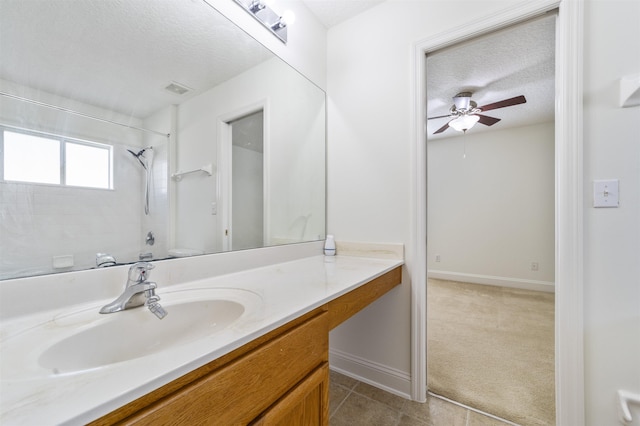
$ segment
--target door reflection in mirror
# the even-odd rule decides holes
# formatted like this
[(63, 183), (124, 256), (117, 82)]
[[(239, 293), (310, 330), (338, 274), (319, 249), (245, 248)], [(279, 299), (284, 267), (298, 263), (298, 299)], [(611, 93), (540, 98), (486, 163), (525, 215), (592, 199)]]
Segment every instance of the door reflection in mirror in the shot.
[(262, 110), (231, 122), (231, 182), (231, 222), (228, 226), (230, 241), (230, 249), (234, 250), (259, 247), (263, 246), (264, 240), (264, 115)]

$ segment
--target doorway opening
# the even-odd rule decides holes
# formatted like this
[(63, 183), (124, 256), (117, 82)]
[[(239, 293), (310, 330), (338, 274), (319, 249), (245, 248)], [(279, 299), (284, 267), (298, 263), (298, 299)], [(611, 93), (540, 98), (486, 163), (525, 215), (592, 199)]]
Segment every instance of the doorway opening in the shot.
[[(554, 370), (554, 333), (555, 209), (554, 134), (555, 14), (547, 14), (426, 54), (427, 124), (427, 383), (429, 392), (491, 415), (521, 424), (543, 423), (553, 424), (555, 419)], [(478, 118), (476, 125), (462, 132), (456, 129), (461, 114), (467, 118)]]
[(415, 118), (413, 156), (415, 160), (413, 173), (414, 217), (412, 244), (415, 264), (411, 271), (412, 312), (411, 316), (412, 332), (412, 399), (424, 402), (426, 395), (427, 365), (426, 334), (427, 298), (426, 291), (427, 269), (427, 202), (426, 103), (425, 54), (554, 10), (558, 9), (556, 55), (555, 134), (555, 230), (555, 277), (556, 287), (555, 300), (556, 424), (584, 424), (584, 378), (582, 278), (583, 258), (582, 246), (583, 236), (583, 215), (582, 124), (583, 108), (582, 104), (583, 6), (580, 2), (551, 0), (542, 2), (528, 2), (415, 43), (414, 58)]
[(226, 121), (227, 137), (223, 139), (221, 157), (221, 164), (226, 165), (221, 172), (222, 185), (220, 196), (220, 201), (223, 211), (222, 220), (223, 250), (238, 250), (261, 247), (265, 245), (265, 207), (264, 203), (265, 195), (265, 174), (264, 111), (261, 109)]

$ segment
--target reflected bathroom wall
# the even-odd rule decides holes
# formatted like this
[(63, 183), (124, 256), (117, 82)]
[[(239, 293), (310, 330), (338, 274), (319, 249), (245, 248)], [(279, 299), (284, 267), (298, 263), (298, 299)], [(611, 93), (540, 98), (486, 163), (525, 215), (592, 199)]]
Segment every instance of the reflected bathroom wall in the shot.
[[(264, 109), (264, 188), (265, 246), (324, 238), (325, 220), (324, 197), (325, 191), (324, 94), (294, 70), (278, 59), (271, 59), (208, 91), (181, 104), (178, 109), (177, 150), (177, 170), (194, 170), (208, 163), (215, 164), (217, 171), (213, 176), (195, 174), (176, 182), (176, 247), (201, 250), (209, 253), (223, 251), (226, 226), (225, 211), (230, 210), (223, 193), (228, 184), (224, 180), (226, 162), (220, 158), (219, 143), (229, 122), (242, 116), (247, 109)], [(217, 213), (212, 214), (212, 204), (216, 204)]]

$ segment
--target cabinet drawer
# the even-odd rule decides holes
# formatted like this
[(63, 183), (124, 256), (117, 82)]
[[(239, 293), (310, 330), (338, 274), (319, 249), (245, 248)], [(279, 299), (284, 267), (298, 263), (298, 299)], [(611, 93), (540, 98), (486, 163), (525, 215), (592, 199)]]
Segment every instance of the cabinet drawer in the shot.
[(329, 368), (328, 363), (324, 363), (270, 408), (258, 419), (251, 426), (288, 426), (293, 425), (316, 426), (328, 426), (329, 408), (328, 394), (329, 382)]
[(312, 371), (317, 366), (328, 360), (328, 317), (325, 312), (318, 316), (279, 336), (234, 361), (176, 392), (126, 420), (124, 424), (219, 425), (245, 425), (254, 419)]

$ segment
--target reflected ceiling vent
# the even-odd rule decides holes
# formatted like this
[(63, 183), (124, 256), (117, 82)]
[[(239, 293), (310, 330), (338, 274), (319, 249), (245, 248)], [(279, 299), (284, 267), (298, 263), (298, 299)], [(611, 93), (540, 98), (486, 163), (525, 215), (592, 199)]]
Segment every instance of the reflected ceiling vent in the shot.
[(165, 87), (165, 91), (166, 90), (173, 93), (178, 95), (182, 95), (192, 90), (186, 86), (175, 82), (171, 82), (168, 86)]

